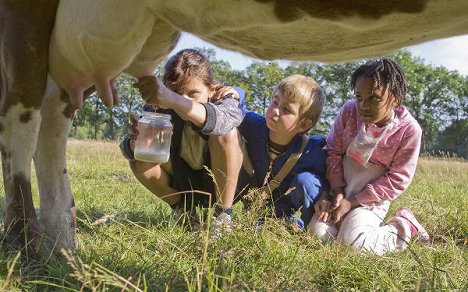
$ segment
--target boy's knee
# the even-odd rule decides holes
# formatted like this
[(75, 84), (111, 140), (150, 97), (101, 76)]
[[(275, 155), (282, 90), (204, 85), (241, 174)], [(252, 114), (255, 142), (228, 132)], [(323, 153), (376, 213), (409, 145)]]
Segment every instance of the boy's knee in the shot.
[(303, 172), (295, 175), (291, 184), (292, 191), (290, 195), (291, 196), (291, 200), (295, 208), (301, 208), (301, 218), (307, 225), (314, 213), (313, 205), (317, 200), (319, 196), (320, 190), (320, 182), (317, 177), (312, 174), (308, 172)]
[(292, 182), (298, 185), (302, 185), (307, 186), (311, 181), (315, 180), (315, 176), (312, 173), (308, 172), (303, 172), (296, 174)]
[(320, 194), (320, 185), (317, 177), (312, 174), (308, 172), (302, 172), (295, 175), (291, 184), (291, 187), (294, 188), (292, 195), (292, 199), (295, 204), (299, 205), (303, 205), (307, 208), (311, 206), (318, 198)]

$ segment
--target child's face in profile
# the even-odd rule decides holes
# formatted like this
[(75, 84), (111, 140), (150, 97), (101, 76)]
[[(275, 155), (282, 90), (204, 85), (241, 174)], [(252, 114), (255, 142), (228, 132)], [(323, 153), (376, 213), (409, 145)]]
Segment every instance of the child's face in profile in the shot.
[(185, 97), (201, 103), (206, 103), (213, 94), (215, 90), (206, 85), (201, 79), (194, 77), (189, 77), (184, 84), (180, 89), (176, 90), (177, 93)]
[(365, 124), (375, 124), (378, 126), (384, 126), (391, 119), (396, 103), (394, 98), (390, 96), (387, 88), (380, 86), (373, 88), (373, 79), (369, 77), (359, 77), (356, 82), (355, 88), (354, 88), (356, 99), (356, 108), (361, 118)]
[(296, 101), (291, 101), (284, 97), (281, 92), (275, 91), (272, 96), (271, 103), (267, 110), (265, 115), (266, 119), (266, 123), (271, 132), (287, 135), (289, 132), (292, 136), (307, 129), (300, 122), (300, 112), (301, 104)]

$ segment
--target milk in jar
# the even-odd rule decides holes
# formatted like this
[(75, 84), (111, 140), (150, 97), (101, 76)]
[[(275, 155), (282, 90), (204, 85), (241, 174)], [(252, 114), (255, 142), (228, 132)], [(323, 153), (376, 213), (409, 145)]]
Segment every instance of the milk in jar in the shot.
[(171, 116), (166, 114), (147, 112), (143, 112), (138, 124), (138, 131), (139, 133), (135, 145), (134, 156), (136, 160), (153, 163), (166, 163), (169, 159), (170, 153), (170, 149), (173, 126), (171, 122)]

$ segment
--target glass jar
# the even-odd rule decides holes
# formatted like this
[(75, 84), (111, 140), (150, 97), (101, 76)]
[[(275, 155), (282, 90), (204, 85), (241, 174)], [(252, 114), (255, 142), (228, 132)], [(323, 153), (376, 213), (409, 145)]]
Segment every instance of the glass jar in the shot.
[(171, 116), (166, 114), (147, 112), (143, 112), (138, 124), (138, 135), (135, 146), (134, 155), (135, 159), (141, 161), (155, 163), (166, 163), (169, 159), (170, 153), (170, 149), (173, 126), (171, 122)]

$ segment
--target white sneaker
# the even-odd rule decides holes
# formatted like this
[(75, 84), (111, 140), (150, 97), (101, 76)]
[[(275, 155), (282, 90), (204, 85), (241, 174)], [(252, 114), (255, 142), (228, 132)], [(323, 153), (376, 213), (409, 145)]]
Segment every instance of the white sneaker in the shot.
[(223, 212), (217, 216), (213, 216), (211, 220), (211, 227), (210, 234), (212, 237), (219, 238), (222, 234), (224, 232), (231, 232), (233, 227), (233, 222), (231, 217), (232, 216)]
[(419, 238), (422, 242), (423, 243), (429, 243), (430, 239), (429, 235), (425, 229), (417, 220), (412, 211), (408, 208), (399, 208), (396, 213), (396, 216), (405, 218), (407, 220), (413, 225), (417, 232), (411, 232), (411, 238)]

